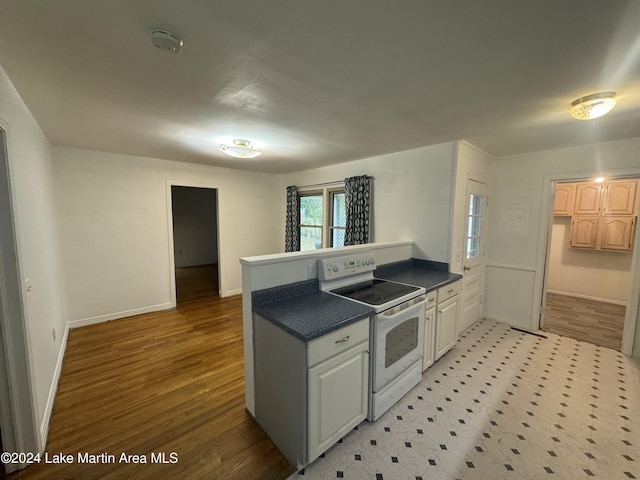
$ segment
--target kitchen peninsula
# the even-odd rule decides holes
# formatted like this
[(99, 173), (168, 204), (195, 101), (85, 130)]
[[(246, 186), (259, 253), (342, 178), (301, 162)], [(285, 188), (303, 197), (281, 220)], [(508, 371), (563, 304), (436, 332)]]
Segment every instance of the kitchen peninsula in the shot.
[[(457, 337), (457, 298), (460, 276), (448, 272), (447, 265), (411, 258), (412, 242), (388, 243), (241, 259), (243, 271), (246, 389), (247, 408), (288, 459), (299, 468), (311, 462), (366, 418), (375, 420), (419, 382), (424, 369), (453, 345)], [(440, 324), (450, 323), (446, 330), (454, 339), (442, 349), (437, 341)], [(438, 301), (437, 318), (433, 307), (429, 303)], [(454, 307), (441, 308), (444, 300)]]

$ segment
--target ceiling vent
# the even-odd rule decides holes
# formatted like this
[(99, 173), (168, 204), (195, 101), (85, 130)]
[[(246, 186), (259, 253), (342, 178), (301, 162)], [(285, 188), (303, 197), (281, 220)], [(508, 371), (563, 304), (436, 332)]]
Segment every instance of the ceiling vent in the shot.
[(168, 53), (180, 53), (182, 50), (183, 40), (167, 29), (163, 27), (154, 27), (151, 33), (151, 41), (153, 45), (159, 49)]

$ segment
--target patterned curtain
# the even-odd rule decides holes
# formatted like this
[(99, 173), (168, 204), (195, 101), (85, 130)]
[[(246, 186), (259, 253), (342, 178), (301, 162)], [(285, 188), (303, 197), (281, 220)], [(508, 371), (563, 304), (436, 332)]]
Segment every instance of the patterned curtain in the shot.
[(286, 219), (285, 244), (285, 252), (300, 251), (300, 224), (299, 211), (300, 213), (298, 192), (296, 186), (287, 186)]
[(371, 177), (368, 176), (346, 177), (345, 182), (346, 225), (344, 246), (369, 243), (369, 224), (370, 212), (371, 190)]

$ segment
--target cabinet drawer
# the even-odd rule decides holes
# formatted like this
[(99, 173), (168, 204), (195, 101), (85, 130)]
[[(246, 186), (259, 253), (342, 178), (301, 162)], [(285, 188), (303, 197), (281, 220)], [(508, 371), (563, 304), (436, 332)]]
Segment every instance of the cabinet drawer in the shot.
[(445, 286), (438, 289), (437, 298), (437, 302), (440, 303), (458, 294), (460, 290), (460, 280)]
[(427, 298), (426, 308), (427, 310), (432, 307), (436, 306), (438, 290), (433, 290), (433, 291), (426, 293), (426, 300)]
[(310, 367), (333, 356), (349, 349), (364, 341), (368, 341), (369, 335), (369, 318), (367, 318), (320, 337), (309, 342), (307, 348), (307, 365)]

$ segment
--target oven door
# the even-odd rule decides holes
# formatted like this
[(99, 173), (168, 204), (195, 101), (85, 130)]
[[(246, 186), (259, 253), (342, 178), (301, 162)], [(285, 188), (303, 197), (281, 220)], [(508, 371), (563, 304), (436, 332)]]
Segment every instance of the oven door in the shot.
[(390, 382), (399, 376), (416, 362), (422, 358), (424, 338), (424, 324), (426, 297), (423, 295), (376, 315), (373, 324), (374, 351), (373, 360), (373, 391), (377, 392)]

